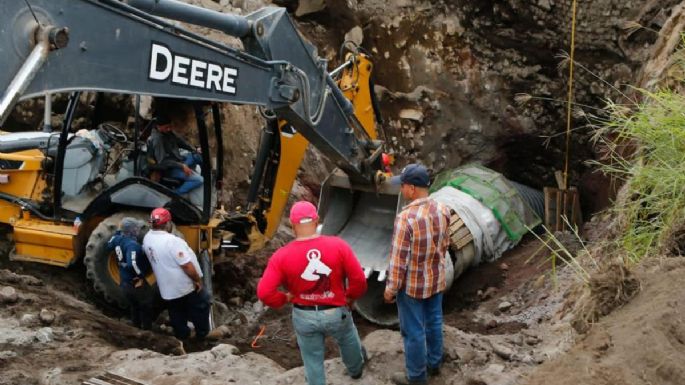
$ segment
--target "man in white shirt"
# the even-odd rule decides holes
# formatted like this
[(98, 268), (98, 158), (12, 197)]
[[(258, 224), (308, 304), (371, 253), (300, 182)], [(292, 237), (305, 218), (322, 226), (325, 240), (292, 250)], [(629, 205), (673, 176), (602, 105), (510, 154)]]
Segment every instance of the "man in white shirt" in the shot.
[(202, 273), (196, 255), (184, 240), (170, 233), (172, 226), (170, 212), (163, 208), (157, 208), (152, 211), (150, 219), (152, 229), (145, 236), (143, 242), (143, 249), (148, 257), (156, 277), (161, 296), (166, 303), (172, 328), (176, 337), (180, 339), (186, 339), (191, 335), (187, 324), (189, 320), (195, 326), (196, 338), (203, 338), (209, 333), (209, 316), (211, 299), (202, 284)]

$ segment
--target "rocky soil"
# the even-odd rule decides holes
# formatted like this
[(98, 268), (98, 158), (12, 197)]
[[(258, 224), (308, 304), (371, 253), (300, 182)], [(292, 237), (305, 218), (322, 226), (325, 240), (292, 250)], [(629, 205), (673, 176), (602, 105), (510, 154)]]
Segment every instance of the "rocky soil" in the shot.
[[(222, 384), (233, 382), (243, 384), (303, 384), (303, 372), (287, 309), (277, 311), (266, 309), (258, 303), (229, 301), (223, 339), (205, 344), (181, 344), (168, 334), (168, 328), (159, 322), (153, 332), (141, 332), (127, 325), (124, 318), (104, 316), (100, 309), (77, 298), (81, 296), (77, 275), (54, 276), (49, 270), (25, 265), (18, 267), (33, 275), (11, 273), (0, 269), (0, 304), (2, 321), (0, 325), (0, 370), (3, 374), (0, 384), (71, 384), (109, 371), (149, 384)], [(455, 384), (467, 381), (490, 384), (513, 384), (538, 365), (558, 355), (571, 346), (574, 336), (566, 317), (558, 311), (563, 307), (563, 294), (574, 280), (572, 276), (562, 272), (556, 285), (544, 277), (547, 269), (542, 253), (528, 262), (540, 246), (532, 240), (496, 263), (474, 271), (456, 285), (445, 300), (445, 342), (446, 360), (442, 376), (434, 380), (433, 384)], [(356, 319), (371, 359), (359, 384), (388, 384), (391, 373), (401, 370), (403, 362), (401, 336), (397, 330), (382, 329)], [(327, 371), (330, 384), (350, 384), (333, 344), (329, 342)], [(261, 326), (266, 329), (254, 348), (250, 345)]]
[[(578, 277), (565, 267), (552, 276), (548, 257), (537, 240), (531, 237), (498, 261), (467, 272), (445, 296), (445, 361), (441, 375), (429, 381), (434, 385), (478, 384), (495, 385), (532, 384), (681, 384), (684, 379), (680, 365), (683, 335), (683, 319), (677, 305), (683, 301), (680, 285), (685, 267), (683, 258), (654, 259), (637, 272), (643, 288), (633, 300), (596, 324), (585, 335), (577, 334), (571, 326), (572, 314), (569, 310), (577, 292)], [(260, 303), (229, 301), (222, 339), (201, 344), (191, 343), (182, 344), (171, 337), (162, 317), (151, 332), (141, 332), (131, 327), (118, 315), (103, 315), (102, 310), (80, 299), (83, 295), (77, 274), (56, 275), (48, 269), (12, 264), (22, 275), (0, 269), (0, 384), (74, 384), (109, 371), (149, 385), (194, 384), (303, 384), (304, 376), (289, 318), (289, 309), (276, 310), (264, 308)], [(362, 378), (355, 382), (348, 378), (332, 341), (328, 341), (326, 367), (328, 384), (390, 384), (389, 376), (404, 367), (400, 331), (375, 327), (357, 317), (356, 321), (370, 358)], [(265, 331), (251, 346), (261, 326)], [(239, 286), (250, 287), (254, 282), (244, 282)]]

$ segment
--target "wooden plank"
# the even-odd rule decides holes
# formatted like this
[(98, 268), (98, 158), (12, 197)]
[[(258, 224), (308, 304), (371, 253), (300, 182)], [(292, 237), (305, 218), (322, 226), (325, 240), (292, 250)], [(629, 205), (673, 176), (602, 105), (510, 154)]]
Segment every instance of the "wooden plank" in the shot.
[(562, 171), (558, 170), (556, 170), (554, 176), (555, 174), (555, 179), (557, 183), (559, 191), (560, 190), (565, 190), (566, 188), (564, 181), (564, 176)]
[(145, 385), (145, 384), (132, 379), (128, 378), (115, 374), (111, 372), (106, 372), (105, 374), (97, 376), (89, 379), (83, 382), (82, 385)]
[(560, 208), (562, 204), (562, 195), (559, 190), (556, 193), (556, 207), (554, 221), (555, 225), (554, 230), (557, 231), (561, 231), (562, 229), (561, 210)]
[(548, 229), (551, 228), (552, 222), (552, 217), (553, 209), (551, 206), (552, 201), (552, 197), (554, 193), (554, 189), (549, 187), (543, 187), (544, 205), (544, 216), (543, 220), (545, 225)]
[(580, 227), (582, 224), (582, 212), (579, 197), (579, 193), (576, 187), (571, 187), (567, 190), (562, 190), (550, 187), (543, 187), (544, 205), (544, 222), (547, 228), (551, 231), (561, 231), (570, 230), (569, 225), (573, 227)]
[(562, 221), (561, 225), (562, 231), (566, 229), (567, 225), (567, 222), (572, 225), (572, 218), (569, 214), (569, 199), (570, 191), (568, 190), (562, 190), (563, 197), (562, 212)]
[(580, 200), (579, 193), (576, 187), (571, 187), (574, 192), (573, 206), (575, 209), (573, 219), (573, 223), (579, 228), (581, 227), (583, 222), (582, 213), (582, 209), (580, 204)]
[(91, 378), (82, 383), (82, 385), (113, 385), (108, 382), (105, 382), (97, 378)]

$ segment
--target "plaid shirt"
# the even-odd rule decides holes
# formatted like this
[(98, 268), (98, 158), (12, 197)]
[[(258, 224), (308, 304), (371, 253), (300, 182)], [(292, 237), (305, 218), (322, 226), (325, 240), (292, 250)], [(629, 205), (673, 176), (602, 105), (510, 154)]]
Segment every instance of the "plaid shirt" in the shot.
[(445, 290), (446, 286), (445, 275), (445, 258), (449, 242), (449, 229), (450, 213), (447, 207), (429, 198), (422, 198), (413, 201), (405, 207), (395, 220), (393, 241), (386, 287), (396, 294), (400, 290), (404, 289), (407, 295), (414, 298), (425, 299)]

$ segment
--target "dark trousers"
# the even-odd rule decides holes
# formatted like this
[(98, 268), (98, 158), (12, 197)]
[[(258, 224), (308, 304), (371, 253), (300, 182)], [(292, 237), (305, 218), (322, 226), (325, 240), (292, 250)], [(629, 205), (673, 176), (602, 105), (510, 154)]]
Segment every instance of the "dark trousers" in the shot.
[(190, 330), (187, 325), (189, 320), (194, 326), (197, 338), (204, 338), (209, 332), (209, 320), (211, 304), (210, 297), (204, 288), (199, 292), (194, 291), (180, 298), (165, 301), (167, 306), (170, 320), (175, 336), (180, 339), (187, 339), (190, 335)]
[(121, 287), (126, 298), (129, 304), (131, 321), (135, 327), (145, 330), (150, 330), (152, 325), (153, 307), (153, 300), (148, 285), (145, 283), (141, 286), (137, 288), (131, 283), (122, 283)]

